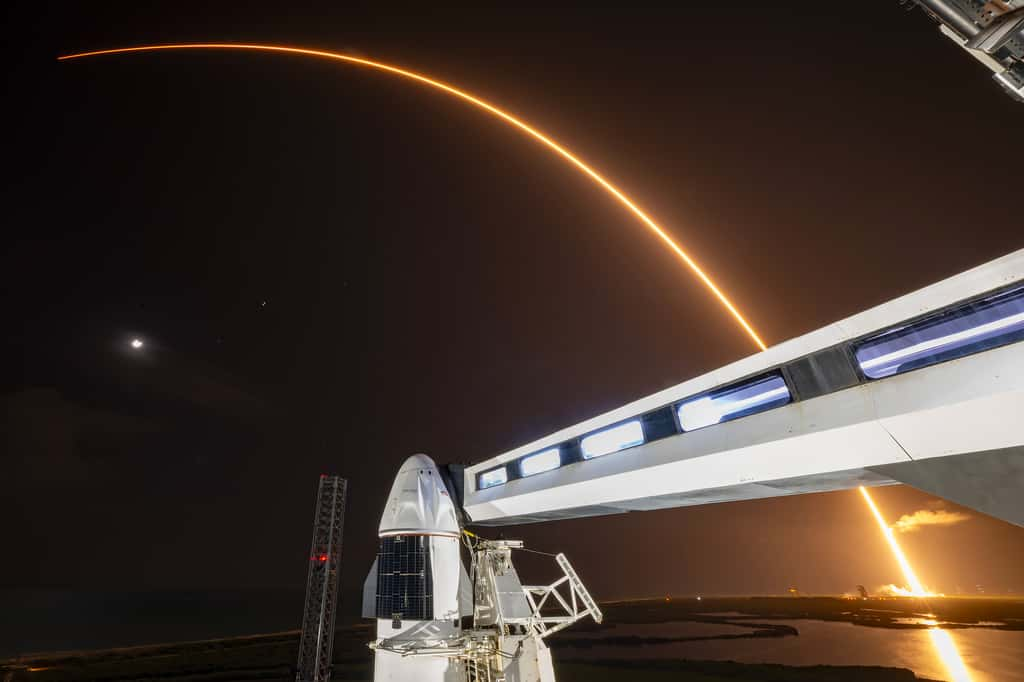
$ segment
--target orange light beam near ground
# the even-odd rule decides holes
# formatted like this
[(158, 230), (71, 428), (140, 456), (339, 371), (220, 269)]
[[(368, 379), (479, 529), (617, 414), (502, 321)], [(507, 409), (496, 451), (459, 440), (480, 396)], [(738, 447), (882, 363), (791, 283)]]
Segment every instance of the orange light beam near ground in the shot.
[(191, 43), (138, 46), (85, 52), (60, 56), (57, 60), (62, 61), (95, 56), (167, 50), (202, 49), (245, 50), (284, 53), (331, 59), (378, 70), (425, 84), (474, 105), (522, 131), (549, 148), (589, 177), (630, 211), (671, 250), (672, 250), (713, 294), (760, 349), (765, 350), (765, 345), (752, 327), (729, 299), (688, 253), (684, 250), (634, 202), (609, 181), (566, 148), (522, 120), (486, 101), (451, 85), (419, 73), (388, 64), (367, 59), (328, 51), (275, 45), (225, 43)]
[(876, 520), (883, 535), (887, 541), (894, 556), (914, 596), (925, 596), (929, 594), (924, 588), (909, 563), (895, 538), (893, 531), (885, 521), (866, 488), (862, 486), (859, 489)]
[[(924, 623), (931, 626), (928, 631), (935, 652), (951, 677), (951, 682), (972, 682), (972, 678), (950, 633), (939, 627), (937, 620), (929, 619)], [(923, 587), (902, 551), (891, 528), (885, 521), (866, 488), (862, 486), (859, 489), (876, 520), (892, 551), (911, 589), (911, 596), (924, 597), (936, 595), (930, 593)]]
[(937, 627), (937, 621), (933, 620), (929, 622), (935, 626), (928, 629), (928, 633), (937, 655), (942, 662), (950, 676), (950, 682), (972, 682), (972, 676), (967, 668), (951, 635), (948, 631)]

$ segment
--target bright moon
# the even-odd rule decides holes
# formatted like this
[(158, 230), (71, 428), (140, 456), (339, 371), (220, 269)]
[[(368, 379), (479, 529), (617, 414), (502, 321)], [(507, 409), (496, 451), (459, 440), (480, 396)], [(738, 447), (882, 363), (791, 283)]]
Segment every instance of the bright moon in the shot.
[(133, 349), (138, 349), (142, 348), (144, 344), (142, 340), (138, 338), (135, 338), (131, 340), (130, 344)]

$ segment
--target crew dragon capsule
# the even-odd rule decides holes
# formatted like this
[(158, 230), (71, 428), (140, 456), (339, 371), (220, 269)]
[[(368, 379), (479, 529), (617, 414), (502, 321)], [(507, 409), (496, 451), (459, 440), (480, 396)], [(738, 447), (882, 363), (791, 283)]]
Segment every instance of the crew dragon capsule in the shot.
[(472, 592), (469, 580), (460, 558), (461, 531), (454, 502), (436, 465), (430, 457), (420, 454), (409, 457), (402, 465), (392, 486), (379, 526), (379, 553), (364, 586), (363, 616), (377, 618), (377, 638), (375, 644), (375, 681), (440, 680), (464, 680), (461, 664), (456, 659), (439, 655), (408, 655), (412, 652), (442, 652), (457, 647), (461, 636), (461, 617), (472, 615)]

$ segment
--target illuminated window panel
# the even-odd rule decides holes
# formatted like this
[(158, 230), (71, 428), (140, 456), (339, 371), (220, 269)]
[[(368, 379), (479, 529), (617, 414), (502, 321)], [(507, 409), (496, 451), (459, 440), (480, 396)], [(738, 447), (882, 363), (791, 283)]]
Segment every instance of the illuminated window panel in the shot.
[(581, 442), (582, 459), (592, 459), (644, 443), (644, 436), (640, 420), (633, 420), (601, 431), (583, 438)]
[(690, 431), (785, 405), (791, 401), (791, 395), (782, 377), (778, 375), (771, 375), (685, 401), (677, 407), (677, 412), (680, 424), (684, 431)]
[(561, 454), (559, 448), (553, 448), (523, 458), (519, 463), (520, 476), (525, 477), (552, 470), (559, 467), (561, 463)]
[(1024, 289), (1019, 289), (987, 298), (875, 337), (857, 345), (855, 352), (856, 360), (865, 376), (874, 379), (882, 378), (965, 356), (1024, 339)]
[(506, 467), (501, 467), (478, 474), (478, 489), (484, 489), (500, 485), (505, 484), (508, 480)]

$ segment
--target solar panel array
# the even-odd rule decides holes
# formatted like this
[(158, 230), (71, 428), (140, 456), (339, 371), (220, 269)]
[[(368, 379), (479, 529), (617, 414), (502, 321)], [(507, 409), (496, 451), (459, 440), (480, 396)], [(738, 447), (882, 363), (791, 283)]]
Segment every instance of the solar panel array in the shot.
[(376, 614), (378, 618), (397, 620), (433, 620), (433, 599), (429, 536), (400, 535), (382, 538), (378, 555), (378, 577), (376, 599)]

